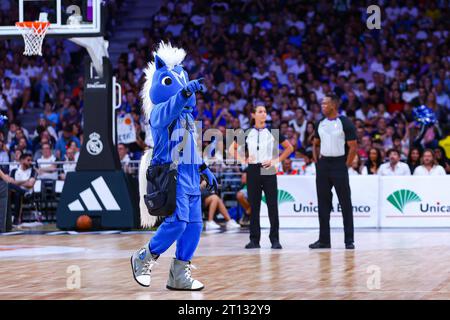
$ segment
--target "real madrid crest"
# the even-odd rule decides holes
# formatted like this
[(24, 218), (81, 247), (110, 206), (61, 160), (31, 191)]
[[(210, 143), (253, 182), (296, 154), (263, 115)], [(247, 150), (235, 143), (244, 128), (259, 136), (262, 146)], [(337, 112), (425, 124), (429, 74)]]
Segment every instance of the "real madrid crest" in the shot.
[(96, 156), (100, 154), (102, 152), (103, 148), (103, 144), (101, 140), (100, 141), (100, 136), (98, 133), (94, 132), (89, 135), (89, 139), (86, 145), (86, 148), (89, 154)]

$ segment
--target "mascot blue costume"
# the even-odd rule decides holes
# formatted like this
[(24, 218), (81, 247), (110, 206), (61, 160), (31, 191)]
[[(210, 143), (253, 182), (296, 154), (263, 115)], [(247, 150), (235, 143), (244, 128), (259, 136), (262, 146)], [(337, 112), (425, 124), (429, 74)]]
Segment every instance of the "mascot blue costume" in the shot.
[[(189, 81), (187, 73), (181, 65), (186, 54), (184, 50), (161, 42), (154, 55), (154, 62), (149, 63), (148, 67), (145, 71), (146, 79), (141, 95), (143, 100), (144, 112), (149, 123), (154, 144), (153, 155), (148, 150), (141, 159), (139, 174), (139, 182), (141, 221), (142, 226), (146, 227), (155, 225), (156, 218), (149, 215), (146, 205), (143, 199), (147, 191), (147, 180), (146, 173), (149, 166), (173, 163), (176, 157), (178, 164), (178, 175), (176, 181), (176, 206), (172, 215), (166, 217), (149, 243), (133, 254), (131, 262), (134, 279), (142, 286), (150, 287), (151, 277), (151, 271), (159, 256), (164, 252), (176, 241), (176, 256), (172, 262), (167, 285), (167, 289), (178, 290), (200, 290), (205, 287), (201, 282), (192, 278), (191, 271), (191, 260), (198, 245), (203, 226), (201, 207), (200, 176), (204, 177), (209, 187), (217, 188), (217, 182), (214, 176), (203, 162), (196, 149), (195, 130), (194, 120), (192, 113), (196, 103), (195, 92), (204, 91), (201, 79)], [(181, 140), (184, 146), (182, 156), (178, 147)]]

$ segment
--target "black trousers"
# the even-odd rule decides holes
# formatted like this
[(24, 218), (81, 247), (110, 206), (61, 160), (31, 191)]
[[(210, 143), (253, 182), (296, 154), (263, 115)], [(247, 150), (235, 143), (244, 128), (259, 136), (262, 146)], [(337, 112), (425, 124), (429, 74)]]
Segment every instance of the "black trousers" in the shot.
[(349, 182), (348, 169), (346, 165), (346, 157), (324, 157), (322, 156), (317, 163), (316, 178), (316, 185), (318, 200), (318, 209), (320, 228), (320, 232), (319, 241), (326, 244), (330, 244), (330, 215), (332, 208), (332, 186), (335, 188), (342, 211), (345, 236), (345, 244), (353, 243), (354, 239), (353, 212)]
[[(262, 195), (262, 191), (264, 191), (268, 208), (268, 213), (271, 226), (269, 238), (272, 243), (276, 243), (279, 242), (279, 227), (278, 204), (278, 198), (277, 177), (274, 173), (262, 168), (260, 164), (250, 164), (247, 173), (247, 179), (248, 197), (251, 208), (250, 225), (250, 241), (257, 243), (259, 243), (261, 235), (260, 220), (260, 210)], [(263, 172), (267, 174), (262, 174)]]

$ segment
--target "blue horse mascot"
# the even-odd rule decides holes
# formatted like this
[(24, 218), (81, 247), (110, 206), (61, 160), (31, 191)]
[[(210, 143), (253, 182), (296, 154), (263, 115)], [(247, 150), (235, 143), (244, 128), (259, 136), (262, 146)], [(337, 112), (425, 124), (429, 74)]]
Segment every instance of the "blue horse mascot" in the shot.
[[(203, 227), (201, 204), (200, 179), (204, 178), (210, 188), (217, 189), (217, 180), (199, 156), (195, 136), (195, 125), (192, 113), (196, 103), (195, 93), (205, 90), (201, 79), (189, 81), (188, 75), (181, 64), (187, 54), (183, 49), (174, 47), (169, 43), (161, 42), (154, 54), (154, 59), (145, 70), (146, 79), (141, 95), (143, 102), (143, 110), (149, 123), (154, 145), (153, 152), (148, 151), (142, 156), (139, 172), (139, 182), (141, 223), (142, 227), (149, 227), (154, 225), (157, 219), (150, 215), (143, 199), (147, 191), (147, 180), (146, 173), (149, 166), (172, 163), (177, 157), (178, 165), (178, 174), (176, 182), (176, 206), (172, 215), (166, 217), (151, 240), (131, 256), (131, 263), (134, 279), (142, 286), (149, 287), (151, 282), (151, 272), (159, 256), (164, 252), (176, 241), (176, 252), (175, 257), (172, 261), (166, 288), (173, 290), (186, 290), (190, 291), (201, 290), (205, 287), (200, 281), (193, 279), (191, 271), (193, 267), (191, 260), (198, 245)], [(184, 145), (181, 152), (180, 145)]]

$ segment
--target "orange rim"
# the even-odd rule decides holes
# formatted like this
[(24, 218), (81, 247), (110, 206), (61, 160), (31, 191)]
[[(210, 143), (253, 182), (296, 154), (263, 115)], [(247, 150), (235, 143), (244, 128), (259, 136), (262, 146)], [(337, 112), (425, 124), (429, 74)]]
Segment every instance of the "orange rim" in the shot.
[(36, 33), (40, 33), (38, 34), (44, 33), (50, 24), (50, 22), (32, 21), (24, 21), (22, 22), (17, 22), (15, 23), (16, 27), (21, 28), (29, 28), (34, 30), (35, 32)]

